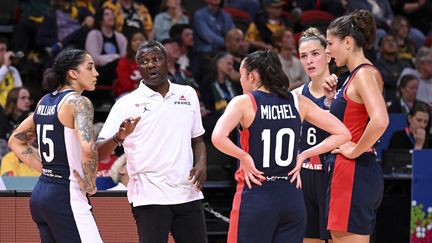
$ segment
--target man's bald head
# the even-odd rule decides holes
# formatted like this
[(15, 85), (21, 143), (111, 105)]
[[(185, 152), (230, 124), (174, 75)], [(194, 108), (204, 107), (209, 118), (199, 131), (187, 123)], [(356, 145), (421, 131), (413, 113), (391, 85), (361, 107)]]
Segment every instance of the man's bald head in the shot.
[(225, 45), (227, 52), (237, 57), (243, 57), (247, 55), (248, 53), (249, 47), (249, 43), (244, 39), (244, 35), (242, 30), (238, 28), (233, 28), (227, 32), (224, 39), (225, 41)]

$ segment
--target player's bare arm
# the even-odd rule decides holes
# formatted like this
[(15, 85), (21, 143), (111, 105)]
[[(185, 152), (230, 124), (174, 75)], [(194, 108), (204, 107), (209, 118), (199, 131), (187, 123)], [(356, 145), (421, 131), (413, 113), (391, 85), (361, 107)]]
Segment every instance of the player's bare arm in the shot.
[[(30, 144), (34, 141), (35, 137), (35, 133), (34, 129), (29, 129), (27, 130), (14, 135), (14, 137), (26, 144)], [(29, 145), (21, 151), (21, 154), (26, 157), (31, 156), (36, 156), (38, 159), (39, 157), (39, 156), (36, 152), (34, 148), (33, 148)]]
[(33, 129), (27, 129), (27, 130), (14, 134), (14, 137), (23, 142), (27, 143), (31, 141), (35, 138), (35, 130)]
[(94, 111), (93, 106), (89, 99), (83, 96), (79, 96), (68, 101), (74, 106), (74, 110), (75, 128), (79, 135), (81, 143), (82, 151), (82, 165), (84, 177), (82, 179), (79, 175), (78, 178), (82, 190), (90, 194), (94, 194), (96, 190), (96, 176), (98, 161), (98, 156), (96, 147), (95, 142), (95, 138), (93, 130), (93, 121)]
[(79, 96), (74, 99), (69, 100), (69, 104), (70, 103), (74, 104), (75, 121), (78, 126), (79, 127), (77, 127), (80, 132), (81, 138), (83, 141), (90, 142), (94, 142), (95, 140), (93, 130), (93, 125), (94, 111), (93, 106), (89, 99), (85, 97), (81, 96)]
[(33, 115), (28, 116), (18, 127), (11, 136), (9, 140), (9, 146), (19, 159), (25, 163), (32, 168), (40, 172), (42, 171), (42, 164), (39, 155), (31, 145), (36, 137), (35, 129), (33, 121)]

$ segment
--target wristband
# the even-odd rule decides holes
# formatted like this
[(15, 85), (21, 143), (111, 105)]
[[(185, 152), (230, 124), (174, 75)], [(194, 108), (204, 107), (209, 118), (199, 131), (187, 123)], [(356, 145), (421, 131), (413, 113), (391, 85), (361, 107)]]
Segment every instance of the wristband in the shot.
[(125, 139), (121, 140), (117, 137), (117, 134), (114, 134), (112, 138), (113, 139), (116, 144), (117, 142), (117, 146), (121, 147), (124, 140)]

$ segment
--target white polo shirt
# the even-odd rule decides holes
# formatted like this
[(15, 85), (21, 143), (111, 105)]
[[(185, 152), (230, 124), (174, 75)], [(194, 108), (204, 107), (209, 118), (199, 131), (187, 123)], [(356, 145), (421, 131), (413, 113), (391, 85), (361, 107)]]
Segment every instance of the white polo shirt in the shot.
[(188, 180), (189, 173), (193, 166), (193, 155), (191, 139), (204, 134), (201, 118), (199, 101), (195, 90), (189, 86), (175, 84), (170, 82), (169, 90), (165, 97), (147, 87), (141, 82), (136, 90), (122, 97), (114, 104), (98, 137), (109, 139), (117, 132), (122, 121), (127, 118), (142, 116), (135, 129), (125, 140), (123, 144), (128, 162), (127, 167), (130, 178), (128, 185), (128, 200), (135, 206), (155, 204), (162, 205), (178, 204), (192, 201), (203, 198), (203, 193), (195, 190), (191, 180)]

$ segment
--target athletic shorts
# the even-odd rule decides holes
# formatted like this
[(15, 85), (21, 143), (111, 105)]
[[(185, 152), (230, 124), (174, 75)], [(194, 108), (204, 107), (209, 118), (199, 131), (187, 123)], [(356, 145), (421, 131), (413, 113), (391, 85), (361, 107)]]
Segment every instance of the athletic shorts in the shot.
[(306, 224), (306, 212), (302, 190), (295, 188), (296, 184), (285, 180), (277, 180), (275, 181), (263, 181), (261, 186), (253, 184), (251, 190), (246, 186), (244, 182), (238, 182), (237, 189), (234, 197), (230, 220), (228, 236), (228, 243), (261, 243), (265, 242), (282, 243), (288, 242), (293, 243), (302, 243)]
[(62, 181), (58, 179), (49, 177), (42, 175), (39, 179), (32, 192), (30, 200), (30, 208), (33, 220), (37, 225), (40, 233), (41, 243), (47, 243), (51, 242), (74, 243), (80, 242), (87, 243), (95, 243), (102, 242), (100, 235), (91, 210), (91, 206), (85, 193), (81, 190), (77, 184), (67, 181)]
[(327, 171), (314, 170), (302, 169), (301, 172), (302, 185), (304, 198), (307, 214), (307, 222), (305, 234), (304, 238), (311, 238), (324, 240), (331, 239), (331, 235), (327, 228), (327, 219), (326, 215), (327, 211), (326, 204), (326, 199), (328, 184), (328, 176)]
[(381, 202), (383, 195), (384, 180), (381, 168), (377, 162), (374, 153), (366, 152), (354, 160), (348, 159), (339, 154), (336, 157), (333, 155), (328, 156), (326, 162), (330, 164), (330, 185), (329, 192), (327, 196), (328, 202), (328, 222), (327, 229), (334, 231), (347, 232), (363, 235), (370, 235), (373, 233), (376, 221), (376, 216), (377, 210)]

